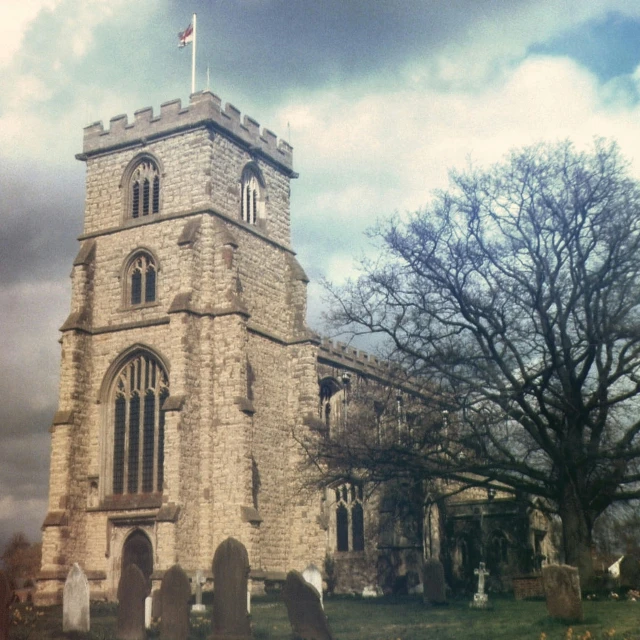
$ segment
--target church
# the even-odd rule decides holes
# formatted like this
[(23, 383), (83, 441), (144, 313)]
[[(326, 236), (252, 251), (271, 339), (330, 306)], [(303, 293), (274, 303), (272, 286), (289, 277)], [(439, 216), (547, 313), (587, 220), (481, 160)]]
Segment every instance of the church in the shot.
[[(132, 562), (138, 565), (152, 585), (158, 586), (164, 572), (177, 562), (189, 573), (210, 570), (214, 550), (230, 535), (244, 543), (250, 557), (252, 590), (283, 580), (287, 571), (313, 565), (335, 572), (336, 590), (358, 590), (379, 580), (381, 557), (394, 558), (392, 570), (403, 575), (426, 555), (445, 553), (424, 536), (381, 539), (377, 529), (382, 521), (381, 498), (369, 509), (361, 486), (354, 483), (318, 491), (305, 478), (305, 453), (294, 434), (347, 420), (347, 390), (355, 379), (379, 381), (377, 361), (351, 348), (323, 341), (306, 326), (306, 276), (290, 244), (290, 187), (295, 174), (290, 145), (209, 91), (193, 93), (186, 108), (177, 100), (163, 104), (158, 115), (150, 108), (112, 118), (108, 130), (99, 122), (85, 128), (82, 152), (76, 157), (86, 165), (86, 196), (83, 228), (73, 266), (71, 311), (62, 327), (59, 403), (51, 428), (51, 458), (48, 509), (43, 525), (43, 557), (37, 592), (38, 604), (59, 603), (67, 571), (77, 561), (88, 576), (92, 600), (114, 600), (122, 569)], [(518, 530), (529, 537), (527, 514), (519, 511)]]

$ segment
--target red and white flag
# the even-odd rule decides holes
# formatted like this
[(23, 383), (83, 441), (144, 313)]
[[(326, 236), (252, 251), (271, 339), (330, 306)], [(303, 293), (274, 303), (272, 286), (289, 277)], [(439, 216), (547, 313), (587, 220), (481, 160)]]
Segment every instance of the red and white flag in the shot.
[(191, 23), (186, 29), (178, 34), (179, 40), (179, 44), (177, 45), (181, 48), (185, 46), (190, 43), (193, 43), (194, 37), (194, 33), (193, 24)]

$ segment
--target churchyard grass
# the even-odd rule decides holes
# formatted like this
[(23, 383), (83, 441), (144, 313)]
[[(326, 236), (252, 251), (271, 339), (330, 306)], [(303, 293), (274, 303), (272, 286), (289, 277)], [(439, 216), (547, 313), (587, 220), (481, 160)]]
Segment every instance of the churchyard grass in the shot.
[[(511, 598), (489, 596), (494, 610), (485, 611), (469, 609), (468, 600), (455, 600), (447, 606), (426, 608), (417, 597), (368, 599), (341, 597), (330, 597), (325, 600), (325, 609), (336, 640), (458, 640), (462, 639), (485, 640), (640, 640), (640, 602), (601, 600), (583, 602), (585, 618), (583, 623), (568, 625), (549, 619), (544, 601), (516, 601)], [(60, 640), (67, 637), (62, 632), (62, 607), (48, 607), (34, 610), (38, 615), (28, 614), (29, 625), (22, 624), (27, 605), (18, 605), (18, 623), (12, 626), (10, 640)], [(255, 640), (289, 640), (290, 628), (284, 603), (275, 598), (255, 598), (252, 603), (252, 618), (253, 636)], [(77, 640), (115, 640), (116, 610), (115, 605), (91, 603), (91, 631), (87, 633), (75, 633), (69, 636)], [(210, 632), (209, 628), (192, 624), (191, 640), (205, 639)], [(160, 637), (157, 631), (150, 631), (148, 638)]]

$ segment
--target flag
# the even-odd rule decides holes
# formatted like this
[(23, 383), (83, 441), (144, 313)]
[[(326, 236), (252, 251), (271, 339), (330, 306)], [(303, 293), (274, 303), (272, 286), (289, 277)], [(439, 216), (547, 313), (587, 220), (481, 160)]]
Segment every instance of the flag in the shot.
[(186, 29), (178, 34), (179, 40), (179, 44), (177, 45), (181, 48), (185, 46), (190, 43), (193, 43), (194, 35), (193, 24), (191, 23)]

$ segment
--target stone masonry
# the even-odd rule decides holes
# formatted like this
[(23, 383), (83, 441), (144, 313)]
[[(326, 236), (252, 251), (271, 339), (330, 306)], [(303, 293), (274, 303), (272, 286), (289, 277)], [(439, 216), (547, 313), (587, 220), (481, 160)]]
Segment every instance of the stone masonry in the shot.
[[(208, 91), (192, 95), (188, 108), (176, 100), (162, 105), (158, 116), (149, 109), (137, 111), (131, 124), (124, 115), (112, 119), (108, 130), (100, 122), (85, 128), (83, 152), (76, 157), (86, 163), (86, 205), (79, 252), (73, 264), (71, 313), (63, 325), (59, 406), (53, 421), (49, 509), (43, 525), (43, 561), (37, 596), (39, 603), (59, 602), (68, 568), (76, 561), (85, 568), (93, 599), (114, 599), (126, 557), (147, 566), (154, 587), (158, 588), (163, 572), (178, 562), (190, 573), (209, 566), (215, 549), (227, 536), (238, 538), (248, 549), (254, 583), (313, 562), (322, 567), (328, 534), (320, 527), (321, 495), (300, 492), (298, 467), (303, 455), (290, 436), (318, 406), (316, 357), (319, 341), (305, 325), (307, 279), (290, 246), (289, 182), (294, 177), (291, 147), (228, 104), (223, 110), (219, 98)], [(118, 460), (133, 474), (131, 464), (145, 464), (128, 427), (125, 454), (114, 453), (118, 446), (117, 378), (138, 353), (150, 357), (167, 378), (168, 397), (162, 396), (161, 419), (149, 412), (144, 419), (156, 424), (155, 447), (163, 440), (162, 462), (153, 462), (153, 473), (163, 477), (160, 490), (116, 490)], [(147, 160), (157, 168), (160, 184), (156, 213), (132, 218), (131, 205), (132, 190), (133, 171)], [(141, 250), (153, 258), (156, 270), (154, 300), (131, 305), (128, 260)], [(260, 209), (254, 224), (242, 220), (243, 172), (249, 166), (260, 181)], [(135, 532), (139, 546), (124, 549)]]

